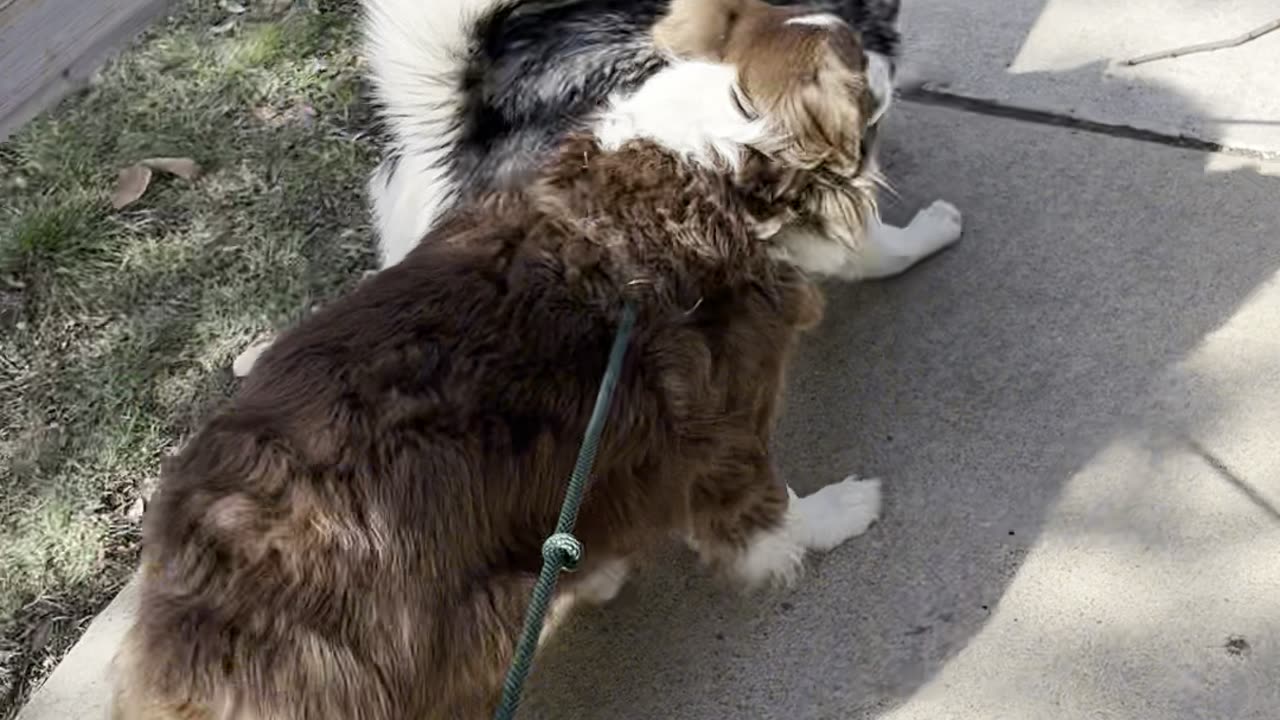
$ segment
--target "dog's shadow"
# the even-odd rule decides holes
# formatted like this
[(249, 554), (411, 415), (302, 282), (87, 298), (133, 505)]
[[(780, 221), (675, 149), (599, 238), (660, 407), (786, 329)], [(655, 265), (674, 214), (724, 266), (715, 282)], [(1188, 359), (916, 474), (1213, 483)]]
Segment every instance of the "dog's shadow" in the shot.
[(1234, 313), (1246, 296), (1280, 268), (1273, 228), (1224, 236), (1214, 206), (1273, 206), (1280, 180), (1245, 169), (1201, 180), (1196, 202), (1173, 202), (1190, 194), (1177, 184), (1205, 173), (1205, 154), (905, 103), (891, 114), (885, 157), (888, 174), (905, 195), (887, 214), (896, 221), (940, 196), (966, 212), (965, 238), (954, 248), (889, 282), (829, 287), (827, 319), (804, 343), (792, 375), (777, 441), (779, 466), (801, 495), (853, 472), (885, 480), (884, 518), (867, 533), (812, 563), (794, 590), (744, 595), (709, 577), (685, 551), (673, 550), (639, 575), (611, 606), (576, 613), (540, 656), (523, 718), (874, 718), (908, 698), (983, 631), (1070, 479), (1133, 423), (1133, 408), (1149, 395), (1150, 384)]

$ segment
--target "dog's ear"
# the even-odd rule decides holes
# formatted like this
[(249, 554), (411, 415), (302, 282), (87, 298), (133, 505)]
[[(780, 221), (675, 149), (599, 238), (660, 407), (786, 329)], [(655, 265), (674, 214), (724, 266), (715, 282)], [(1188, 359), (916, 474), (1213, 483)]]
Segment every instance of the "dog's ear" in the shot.
[(672, 0), (667, 13), (653, 28), (654, 44), (660, 49), (678, 58), (724, 61), (729, 40), (744, 11), (745, 0)]
[(860, 160), (860, 141), (867, 119), (874, 113), (877, 102), (868, 91), (865, 60), (853, 36), (847, 32), (827, 31), (822, 28), (794, 28), (798, 31), (825, 33), (825, 37), (802, 57), (808, 65), (778, 98), (775, 115), (796, 142), (796, 158), (802, 165), (811, 167), (821, 164), (833, 169), (842, 168), (856, 169)]

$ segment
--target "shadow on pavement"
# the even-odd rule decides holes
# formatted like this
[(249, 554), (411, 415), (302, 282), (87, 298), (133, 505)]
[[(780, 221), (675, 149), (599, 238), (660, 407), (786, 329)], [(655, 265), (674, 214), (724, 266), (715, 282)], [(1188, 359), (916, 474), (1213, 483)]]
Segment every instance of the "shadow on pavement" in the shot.
[[(792, 379), (779, 445), (783, 473), (802, 495), (851, 472), (880, 475), (886, 481), (886, 516), (871, 532), (816, 562), (794, 591), (745, 597), (719, 587), (680, 552), (642, 576), (610, 608), (581, 612), (543, 654), (526, 716), (552, 718), (869, 718), (894, 713), (983, 632), (1055, 512), (1065, 485), (1159, 409), (1150, 400), (1170, 371), (1279, 270), (1280, 178), (1245, 166), (1230, 172), (1209, 171), (1210, 156), (1193, 151), (904, 103), (892, 118), (885, 165), (904, 197), (886, 214), (897, 222), (938, 196), (952, 201), (966, 213), (966, 236), (960, 245), (894, 281), (830, 288), (827, 321), (805, 344)], [(1026, 633), (1029, 653), (1057, 657), (1056, 637)], [(1160, 675), (1165, 669), (1153, 655), (1130, 669), (1136, 677)], [(1088, 685), (1078, 689), (1077, 705), (1095, 710)], [(1252, 495), (1275, 519), (1276, 511), (1256, 490)], [(1078, 591), (1066, 577), (1059, 593)], [(1245, 480), (1225, 480), (1247, 494)], [(1241, 713), (1260, 707), (1241, 700)], [(1198, 409), (1197, 424), (1214, 409)]]

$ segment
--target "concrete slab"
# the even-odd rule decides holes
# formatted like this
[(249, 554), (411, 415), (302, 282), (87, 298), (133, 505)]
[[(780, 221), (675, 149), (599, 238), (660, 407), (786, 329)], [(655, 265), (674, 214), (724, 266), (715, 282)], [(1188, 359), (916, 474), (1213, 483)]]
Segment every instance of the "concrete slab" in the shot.
[(168, 7), (170, 0), (0, 0), (0, 142), (18, 127), (71, 91), (83, 86), (107, 58)]
[(886, 516), (869, 534), (817, 562), (801, 585), (791, 592), (746, 598), (723, 592), (694, 569), (683, 552), (642, 578), (609, 608), (582, 614), (553, 643), (539, 665), (526, 718), (853, 718), (1014, 720), (1276, 718), (1280, 701), (1280, 432), (1280, 204), (1280, 167), (904, 103), (893, 115), (888, 169), (910, 208), (941, 195), (966, 211), (966, 237), (959, 246), (896, 281), (831, 290), (828, 320), (803, 350), (780, 440), (783, 470), (803, 494), (852, 471), (879, 474), (886, 479)]
[(136, 614), (138, 598), (138, 583), (136, 577), (122, 589), (108, 606), (94, 620), (78, 642), (18, 714), (16, 720), (83, 720), (108, 718), (111, 696), (110, 662)]
[(1123, 60), (1156, 51), (1233, 37), (1280, 17), (1280, 6), (1273, 0), (1243, 0), (1227, 3), (1181, 0), (993, 0), (957, 3), (951, 0), (912, 0), (903, 3), (906, 58), (903, 80), (945, 92), (1070, 115), (1094, 121), (1127, 125), (1264, 152), (1280, 152), (1280, 30), (1236, 48), (1127, 67), (1120, 65)]

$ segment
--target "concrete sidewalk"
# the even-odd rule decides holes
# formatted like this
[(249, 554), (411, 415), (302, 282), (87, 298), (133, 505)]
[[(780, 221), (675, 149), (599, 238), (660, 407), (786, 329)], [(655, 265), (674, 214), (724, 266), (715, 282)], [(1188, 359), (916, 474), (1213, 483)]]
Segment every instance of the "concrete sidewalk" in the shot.
[(14, 130), (65, 95), (83, 86), (97, 69), (132, 36), (168, 7), (169, 0), (0, 0), (0, 142), (8, 137)]
[(1275, 75), (1280, 55), (1280, 30), (1237, 47), (1129, 66), (1122, 61), (1141, 55), (1238, 36), (1280, 16), (1280, 5), (1273, 0), (1238, 0), (1228, 3), (1171, 2), (1164, 0), (1021, 0), (962, 2), (952, 0), (903, 0), (905, 63), (899, 84), (905, 87), (921, 86), (936, 93), (989, 100), (1002, 105), (1049, 111), (1063, 116), (1147, 129), (1275, 155), (1280, 148), (1280, 82)]
[(588, 615), (558, 639), (539, 666), (530, 718), (890, 718), (906, 720), (1275, 719), (1280, 712), (1280, 338), (1280, 165), (1255, 166), (1227, 158), (904, 103), (894, 114), (889, 170), (911, 207), (941, 195), (966, 210), (966, 237), (958, 247), (897, 281), (831, 290), (828, 320), (808, 344), (793, 383), (781, 440), (785, 473), (803, 494), (851, 471), (880, 474), (886, 481), (886, 516), (870, 533), (817, 563), (793, 593), (746, 599), (720, 592), (685, 561), (651, 574), (606, 610)]
[[(1273, 719), (1280, 717), (1280, 240), (1280, 164), (905, 102), (891, 112), (886, 171), (904, 197), (887, 213), (897, 221), (937, 196), (953, 201), (966, 215), (963, 243), (895, 281), (830, 288), (828, 319), (803, 348), (779, 442), (784, 473), (803, 494), (854, 471), (886, 480), (885, 518), (865, 536), (817, 561), (796, 590), (744, 598), (715, 586), (681, 552), (642, 576), (609, 608), (582, 613), (541, 655), (524, 718), (883, 718), (896, 720)], [(950, 94), (1206, 140), (1280, 156), (1280, 77), (1273, 73), (1280, 32), (1223, 55), (1192, 56), (1130, 72), (1123, 81), (1097, 71), (1102, 60), (1233, 35), (1269, 19), (1262, 0), (1238, 3), (1230, 18), (1192, 3), (1115, 3), (1026, 0), (971, 3), (907, 0), (908, 80)], [(124, 615), (109, 613), (30, 703), (21, 720), (103, 717), (105, 664)], [(126, 594), (114, 610), (132, 610)]]

